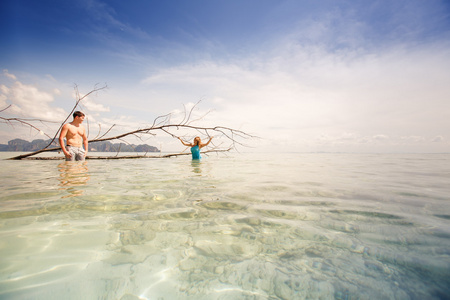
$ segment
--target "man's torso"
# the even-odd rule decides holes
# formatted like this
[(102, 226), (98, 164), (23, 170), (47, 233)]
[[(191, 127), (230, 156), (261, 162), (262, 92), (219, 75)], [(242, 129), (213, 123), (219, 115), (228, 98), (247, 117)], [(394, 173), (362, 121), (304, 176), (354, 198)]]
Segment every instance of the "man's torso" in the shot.
[(67, 145), (69, 145), (77, 147), (82, 147), (84, 131), (85, 130), (83, 126), (82, 125), (76, 126), (70, 123), (68, 125), (67, 123), (68, 129), (66, 136)]

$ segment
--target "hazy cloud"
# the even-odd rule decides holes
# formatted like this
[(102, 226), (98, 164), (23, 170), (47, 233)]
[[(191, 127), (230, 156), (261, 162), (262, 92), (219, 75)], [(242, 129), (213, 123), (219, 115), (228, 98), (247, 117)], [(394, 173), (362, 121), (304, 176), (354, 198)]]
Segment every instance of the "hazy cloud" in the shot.
[(433, 138), (432, 141), (433, 142), (437, 142), (435, 143), (442, 142), (444, 141), (444, 137), (442, 136), (437, 136)]
[(373, 136), (373, 139), (379, 141), (386, 140), (390, 138), (386, 135), (380, 134), (378, 135)]
[(420, 142), (424, 142), (426, 139), (422, 136), (404, 136), (400, 137), (400, 140), (403, 141), (408, 142), (406, 143), (411, 142), (416, 143)]
[(17, 80), (16, 76), (12, 74), (11, 75), (7, 69), (5, 69), (4, 68), (3, 73), (7, 78), (14, 80)]

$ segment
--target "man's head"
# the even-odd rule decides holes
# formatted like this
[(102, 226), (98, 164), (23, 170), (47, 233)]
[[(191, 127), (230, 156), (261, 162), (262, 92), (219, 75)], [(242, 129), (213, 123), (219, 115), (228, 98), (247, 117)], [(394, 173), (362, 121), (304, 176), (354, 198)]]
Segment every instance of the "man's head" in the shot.
[(80, 111), (75, 111), (73, 114), (73, 118), (75, 119), (77, 117), (83, 117), (86, 115)]

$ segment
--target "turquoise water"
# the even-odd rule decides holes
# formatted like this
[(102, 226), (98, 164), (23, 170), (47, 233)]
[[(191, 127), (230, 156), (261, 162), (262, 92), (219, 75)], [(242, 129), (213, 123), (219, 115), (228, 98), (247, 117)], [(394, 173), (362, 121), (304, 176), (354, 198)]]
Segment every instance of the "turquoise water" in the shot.
[(111, 160), (90, 160), (84, 163), (57, 161), (1, 161), (0, 228), (0, 299), (335, 299), (448, 299), (450, 291), (450, 154), (283, 154), (275, 157), (271, 154), (251, 154), (245, 153), (204, 157), (200, 162), (193, 162), (187, 157), (163, 159)]

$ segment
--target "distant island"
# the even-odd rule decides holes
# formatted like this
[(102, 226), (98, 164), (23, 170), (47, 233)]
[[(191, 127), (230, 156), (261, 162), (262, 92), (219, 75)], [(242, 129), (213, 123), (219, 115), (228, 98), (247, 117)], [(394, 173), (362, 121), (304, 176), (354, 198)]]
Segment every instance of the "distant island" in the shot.
[[(89, 143), (89, 152), (142, 152), (161, 152), (158, 148), (144, 144), (139, 145), (120, 143), (112, 143), (108, 141), (103, 141), (101, 142)], [(7, 152), (19, 151), (21, 152), (36, 151), (42, 149), (48, 145), (51, 140), (36, 139), (31, 142), (25, 140), (19, 139), (15, 139), (8, 142), (8, 144), (0, 144), (0, 151)], [(55, 146), (51, 146), (48, 148), (58, 148)]]

